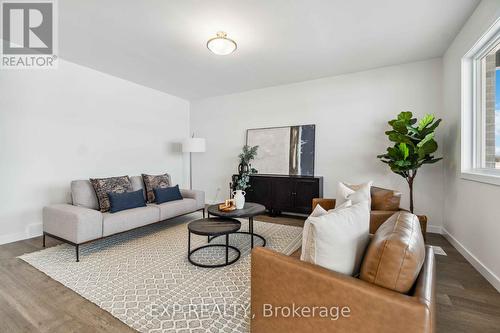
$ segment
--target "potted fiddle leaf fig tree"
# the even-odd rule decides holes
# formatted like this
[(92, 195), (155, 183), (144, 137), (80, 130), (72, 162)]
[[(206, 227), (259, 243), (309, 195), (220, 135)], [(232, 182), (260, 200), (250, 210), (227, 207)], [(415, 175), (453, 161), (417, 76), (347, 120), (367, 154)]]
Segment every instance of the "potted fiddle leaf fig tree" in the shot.
[(417, 174), (418, 169), (425, 164), (431, 164), (439, 161), (443, 158), (435, 158), (432, 154), (436, 152), (438, 145), (434, 138), (436, 129), (440, 123), (442, 119), (435, 119), (434, 115), (428, 114), (419, 120), (416, 119), (411, 112), (406, 111), (399, 114), (396, 119), (391, 120), (387, 123), (393, 128), (385, 133), (393, 145), (387, 148), (387, 152), (377, 156), (382, 162), (388, 164), (393, 172), (405, 178), (409, 186), (410, 196), (410, 212), (414, 212), (413, 190), (414, 180)]

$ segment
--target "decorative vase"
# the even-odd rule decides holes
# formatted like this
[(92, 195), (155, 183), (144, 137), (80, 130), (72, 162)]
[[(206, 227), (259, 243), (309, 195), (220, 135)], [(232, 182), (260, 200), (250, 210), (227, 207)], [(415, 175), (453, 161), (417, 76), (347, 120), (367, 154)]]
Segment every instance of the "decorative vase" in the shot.
[(244, 174), (242, 173), (247, 173), (249, 170), (249, 165), (245, 163), (240, 163), (238, 167), (238, 171), (239, 175)]
[(235, 190), (237, 191), (233, 191), (233, 194), (235, 202), (236, 209), (241, 209), (244, 207), (245, 201), (245, 196), (246, 192), (241, 190)]

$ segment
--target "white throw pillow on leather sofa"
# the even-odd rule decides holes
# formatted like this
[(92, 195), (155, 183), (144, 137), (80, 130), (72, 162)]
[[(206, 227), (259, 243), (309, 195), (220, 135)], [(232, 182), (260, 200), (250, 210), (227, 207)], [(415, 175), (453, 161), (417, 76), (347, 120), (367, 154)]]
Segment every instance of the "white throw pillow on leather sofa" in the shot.
[(302, 247), (300, 260), (307, 261), (311, 262), (310, 256), (313, 255), (314, 240), (310, 231), (311, 227), (311, 222), (309, 218), (314, 217), (319, 217), (332, 212), (351, 206), (353, 204), (349, 199), (342, 204), (334, 208), (327, 211), (319, 204), (315, 207), (313, 211), (306, 220), (304, 224), (302, 236)]
[(311, 215), (306, 221), (304, 226), (302, 247), (301, 260), (313, 263), (337, 272), (353, 276), (358, 274), (363, 255), (369, 240), (369, 222), (370, 216), (369, 205), (364, 201), (350, 206), (348, 201), (346, 205), (342, 204), (332, 211), (325, 213), (319, 209), (315, 209)]
[(371, 181), (363, 184), (355, 185), (347, 184), (339, 181), (337, 188), (336, 202), (336, 206), (341, 204), (348, 200), (351, 200), (353, 205), (364, 201), (368, 202), (368, 207), (371, 208), (371, 187), (373, 182)]

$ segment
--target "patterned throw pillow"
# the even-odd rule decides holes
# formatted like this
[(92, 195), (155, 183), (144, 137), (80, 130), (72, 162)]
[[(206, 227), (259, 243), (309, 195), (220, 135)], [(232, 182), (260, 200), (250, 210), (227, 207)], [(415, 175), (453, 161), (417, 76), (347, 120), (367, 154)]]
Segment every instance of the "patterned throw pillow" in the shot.
[(154, 188), (166, 188), (171, 186), (171, 179), (169, 174), (166, 173), (162, 175), (152, 175), (142, 174), (143, 181), (145, 186), (146, 194), (148, 203), (154, 203), (155, 201)]
[(109, 200), (108, 193), (121, 193), (128, 192), (132, 190), (132, 186), (129, 176), (122, 176), (120, 177), (100, 178), (92, 179), (91, 177), (90, 181), (96, 193), (98, 199), (100, 211), (102, 212), (106, 212), (110, 210), (110, 204)]

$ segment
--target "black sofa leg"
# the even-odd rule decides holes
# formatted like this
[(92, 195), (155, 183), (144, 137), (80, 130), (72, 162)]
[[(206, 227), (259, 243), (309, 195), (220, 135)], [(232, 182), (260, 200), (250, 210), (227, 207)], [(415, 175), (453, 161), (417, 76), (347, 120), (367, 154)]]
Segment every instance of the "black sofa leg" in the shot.
[(46, 236), (44, 232), (43, 235), (43, 239), (42, 237), (43, 242), (43, 246), (45, 249), (46, 245)]
[(77, 244), (75, 245), (76, 251), (76, 262), (79, 262), (79, 244)]

